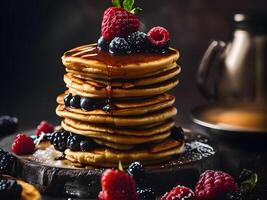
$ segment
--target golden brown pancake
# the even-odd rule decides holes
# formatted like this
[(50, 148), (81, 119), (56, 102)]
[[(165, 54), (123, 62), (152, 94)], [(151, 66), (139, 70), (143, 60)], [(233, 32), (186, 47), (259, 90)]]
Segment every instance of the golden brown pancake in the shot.
[(128, 79), (131, 78), (135, 78), (140, 75), (145, 74), (152, 73), (158, 71), (175, 62), (179, 57), (179, 53), (177, 50), (170, 48), (166, 54), (144, 53), (137, 54), (133, 55), (120, 55), (112, 56), (107, 52), (101, 51), (97, 48), (96, 44), (91, 44), (75, 48), (65, 53), (62, 59), (63, 64), (69, 69), (78, 71), (94, 73), (94, 71), (99, 70), (103, 72), (107, 77)]

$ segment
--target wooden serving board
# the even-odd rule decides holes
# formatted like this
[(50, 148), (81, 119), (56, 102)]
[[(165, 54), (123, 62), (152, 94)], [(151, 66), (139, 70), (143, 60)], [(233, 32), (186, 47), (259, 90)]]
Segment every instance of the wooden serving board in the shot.
[[(50, 155), (42, 154), (42, 152), (38, 157), (41, 159), (32, 159), (29, 157), (18, 157), (15, 174), (18, 177), (36, 186), (43, 194), (55, 196), (63, 196), (83, 198), (97, 198), (100, 188), (100, 177), (105, 168), (98, 168), (90, 167), (84, 168), (71, 166), (69, 167), (67, 161), (56, 161), (48, 162)], [(160, 164), (149, 166), (146, 167), (146, 176), (159, 195), (164, 193), (173, 187), (179, 184), (194, 187), (200, 173), (204, 170), (218, 168), (218, 153), (216, 147), (208, 141), (208, 139), (196, 133), (190, 131), (186, 131), (186, 152), (181, 156), (173, 157), (170, 161)], [(3, 138), (0, 143), (0, 147), (9, 150), (11, 146), (14, 136), (14, 135)], [(42, 162), (45, 158), (47, 163)], [(32, 130), (27, 132), (31, 134)]]

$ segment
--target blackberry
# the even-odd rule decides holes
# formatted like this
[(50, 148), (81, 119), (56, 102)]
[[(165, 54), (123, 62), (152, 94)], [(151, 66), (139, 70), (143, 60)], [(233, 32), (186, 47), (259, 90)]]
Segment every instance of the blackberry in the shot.
[(76, 95), (77, 96), (73, 96), (70, 101), (70, 106), (74, 108), (80, 108), (80, 103), (81, 97)]
[(63, 131), (59, 131), (61, 132), (57, 132), (53, 133), (51, 140), (52, 140), (51, 142), (56, 150), (63, 152), (64, 152), (67, 147), (67, 140), (70, 134), (68, 133), (70, 132)]
[(124, 38), (116, 37), (110, 42), (109, 47), (109, 51), (110, 53), (119, 54), (126, 54), (130, 53), (130, 46), (127, 41)]
[(91, 150), (96, 147), (97, 147), (97, 144), (91, 140), (87, 140), (89, 139), (80, 141), (80, 147), (81, 151), (87, 151)]
[(15, 158), (11, 153), (4, 151), (1, 149), (0, 150), (0, 173), (7, 174), (11, 175), (13, 167), (15, 162)]
[(146, 188), (142, 189), (138, 188), (137, 190), (137, 194), (138, 194), (140, 200), (154, 200), (156, 199), (156, 195), (154, 190), (151, 188)]
[(64, 97), (64, 103), (66, 107), (69, 107), (70, 106), (70, 102), (72, 98), (72, 94), (70, 93)]
[(180, 127), (178, 127), (174, 126), (171, 130), (171, 137), (176, 140), (180, 141), (184, 141), (185, 137), (184, 139), (184, 132), (182, 128)]
[(15, 117), (13, 117), (5, 115), (4, 116), (0, 116), (0, 133), (3, 134), (10, 134), (16, 132), (18, 125), (18, 119)]
[(243, 193), (237, 192), (235, 193), (227, 193), (225, 197), (225, 198), (222, 199), (224, 200), (245, 200), (245, 197), (241, 194)]
[(109, 45), (109, 41), (106, 41), (103, 37), (102, 35), (98, 40), (97, 45), (100, 50), (108, 50)]
[(138, 31), (136, 32), (135, 32), (131, 34), (127, 37), (127, 40), (130, 46), (132, 51), (137, 52), (141, 52), (145, 51), (148, 47), (149, 44), (146, 33)]
[(85, 98), (81, 98), (80, 105), (81, 109), (85, 110), (86, 111), (94, 110), (93, 109), (92, 104), (92, 100), (89, 98), (83, 97)]
[(70, 135), (69, 137), (68, 135), (67, 144), (67, 148), (69, 148), (71, 150), (75, 151), (79, 151), (80, 149), (80, 142), (82, 139), (82, 137), (77, 135)]
[(139, 179), (143, 178), (143, 177), (145, 173), (145, 171), (143, 165), (139, 162), (134, 162), (128, 167), (127, 172), (129, 175), (133, 176), (136, 181)]
[(151, 49), (151, 50), (153, 53), (164, 54), (168, 52), (169, 51), (169, 47), (170, 45), (168, 41), (167, 44), (163, 46), (153, 46), (152, 44)]
[(245, 169), (243, 169), (240, 174), (238, 180), (239, 183), (243, 183), (242, 182), (247, 180), (248, 179), (254, 174), (251, 170)]
[(19, 199), (21, 198), (22, 188), (15, 180), (6, 179), (2, 179), (1, 181), (0, 179), (0, 199)]

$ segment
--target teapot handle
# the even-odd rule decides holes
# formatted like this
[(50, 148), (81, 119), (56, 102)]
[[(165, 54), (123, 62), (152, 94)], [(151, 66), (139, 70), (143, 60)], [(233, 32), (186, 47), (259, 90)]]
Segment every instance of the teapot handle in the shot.
[(197, 85), (201, 93), (208, 99), (214, 98), (214, 92), (209, 91), (208, 87), (207, 86), (208, 77), (210, 70), (210, 68), (214, 63), (217, 57), (222, 53), (226, 46), (226, 43), (222, 41), (217, 41), (215, 40), (211, 42), (202, 59), (200, 63), (199, 68), (197, 74)]

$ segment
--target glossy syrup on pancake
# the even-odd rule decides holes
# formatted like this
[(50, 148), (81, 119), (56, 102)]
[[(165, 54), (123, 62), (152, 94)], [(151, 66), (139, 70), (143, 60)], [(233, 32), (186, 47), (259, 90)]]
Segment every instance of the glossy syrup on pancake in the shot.
[(113, 55), (106, 51), (99, 50), (96, 44), (91, 44), (93, 45), (86, 45), (79, 47), (76, 48), (69, 51), (64, 54), (65, 57), (76, 57), (81, 58), (87, 60), (96, 60), (100, 61), (104, 63), (112, 69), (109, 69), (111, 77), (113, 73), (119, 73), (124, 69), (120, 69), (120, 67), (126, 65), (134, 63), (134, 64), (138, 65), (139, 63), (148, 62), (161, 59), (177, 53), (176, 51), (172, 49), (168, 49), (164, 54), (156, 53), (150, 53), (146, 52), (127, 55)]

